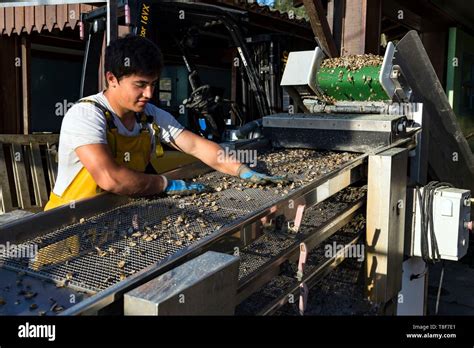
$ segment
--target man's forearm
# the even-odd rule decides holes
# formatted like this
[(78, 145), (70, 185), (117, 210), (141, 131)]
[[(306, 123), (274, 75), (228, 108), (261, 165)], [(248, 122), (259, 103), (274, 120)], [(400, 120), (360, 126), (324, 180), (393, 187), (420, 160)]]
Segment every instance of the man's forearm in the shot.
[(218, 171), (227, 174), (237, 176), (238, 170), (242, 163), (228, 155), (223, 148), (219, 145), (215, 143), (210, 141), (206, 141), (206, 146), (201, 152), (201, 160), (209, 166)]
[(114, 174), (114, 185), (107, 190), (117, 194), (135, 196), (141, 196), (157, 194), (165, 190), (166, 179), (160, 175), (146, 174), (134, 171), (124, 167), (120, 166)]
[(197, 158), (207, 165), (216, 170), (229, 175), (238, 175), (238, 170), (242, 163), (228, 154), (230, 153), (226, 151), (216, 143), (203, 138), (189, 131), (185, 130), (175, 139), (174, 147)]

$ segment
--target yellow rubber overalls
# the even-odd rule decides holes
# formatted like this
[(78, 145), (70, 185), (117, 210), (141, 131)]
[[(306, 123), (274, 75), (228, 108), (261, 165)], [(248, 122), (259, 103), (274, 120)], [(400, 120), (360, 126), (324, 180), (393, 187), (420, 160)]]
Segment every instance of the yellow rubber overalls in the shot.
[[(155, 132), (155, 153), (157, 157), (162, 157), (164, 153), (162, 145), (159, 138), (160, 128), (154, 121), (154, 117), (143, 114), (136, 114), (137, 120), (141, 125), (141, 129), (139, 135), (135, 136), (126, 136), (119, 134), (110, 111), (102, 105), (93, 100), (83, 99), (78, 102), (84, 102), (91, 103), (97, 107), (104, 113), (107, 123), (107, 141), (116, 162), (129, 168), (140, 172), (144, 172), (150, 160), (152, 148), (152, 143), (150, 131), (148, 125), (150, 123)], [(92, 197), (103, 191), (102, 190), (84, 166), (76, 176), (61, 196), (59, 196), (51, 192), (49, 200), (44, 209), (45, 211), (81, 199)]]

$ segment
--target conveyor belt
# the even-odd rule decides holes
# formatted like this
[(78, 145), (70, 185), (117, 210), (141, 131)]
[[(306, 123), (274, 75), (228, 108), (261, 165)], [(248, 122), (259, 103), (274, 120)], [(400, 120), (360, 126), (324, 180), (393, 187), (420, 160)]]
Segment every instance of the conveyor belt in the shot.
[(225, 226), (236, 223), (256, 210), (272, 205), (301, 187), (339, 168), (356, 157), (355, 154), (329, 152), (319, 152), (311, 150), (287, 150), (265, 153), (259, 156), (257, 170), (263, 169), (272, 174), (282, 174), (294, 176), (296, 180), (294, 184), (282, 187), (269, 186), (262, 187), (214, 172), (195, 178), (213, 188), (215, 192), (192, 197), (184, 197), (139, 199), (71, 225), (43, 235), (27, 242), (27, 244), (38, 244), (39, 250), (36, 261), (12, 259), (0, 259), (6, 268), (22, 271), (79, 290), (94, 294), (109, 287), (153, 264), (167, 259), (204, 237), (217, 232)]

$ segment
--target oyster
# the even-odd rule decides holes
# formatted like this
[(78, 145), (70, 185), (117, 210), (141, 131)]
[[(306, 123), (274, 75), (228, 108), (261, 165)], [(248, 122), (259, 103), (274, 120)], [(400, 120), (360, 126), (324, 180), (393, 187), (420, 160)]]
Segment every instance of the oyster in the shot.
[(24, 294), (25, 299), (30, 299), (36, 296), (37, 294), (38, 293), (34, 292), (29, 291)]
[(107, 252), (102, 250), (98, 247), (96, 245), (95, 249), (97, 250), (98, 254), (99, 257), (103, 257), (107, 255)]

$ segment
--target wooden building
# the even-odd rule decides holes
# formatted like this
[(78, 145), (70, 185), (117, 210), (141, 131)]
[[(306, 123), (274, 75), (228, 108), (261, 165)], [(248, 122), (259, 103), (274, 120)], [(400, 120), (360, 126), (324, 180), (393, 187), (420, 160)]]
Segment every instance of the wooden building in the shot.
[[(84, 51), (84, 42), (80, 37), (80, 13), (87, 12), (104, 3), (88, 4), (75, 4), (62, 5), (0, 8), (0, 133), (58, 132), (62, 117), (68, 105), (77, 99)], [(413, 29), (418, 31), (440, 80), (445, 87), (454, 110), (458, 115), (466, 137), (474, 133), (474, 35), (474, 9), (467, 2), (460, 0), (422, 0), (418, 1), (402, 0), (294, 0), (295, 6), (313, 3), (318, 12), (312, 14), (328, 20), (329, 36), (319, 38), (333, 42), (339, 55), (368, 53), (383, 54), (386, 42), (400, 39), (407, 32)], [(287, 49), (311, 49), (315, 44), (311, 26), (305, 21), (257, 4), (251, 0), (215, 0), (206, 2), (248, 12), (250, 25), (245, 35), (252, 36), (263, 34), (288, 34), (296, 38), (297, 43)], [(227, 76), (230, 84), (228, 96), (243, 104), (237, 73), (229, 64), (236, 53), (231, 50), (223, 51), (208, 45), (196, 55), (197, 65), (215, 68), (208, 78), (215, 81)], [(178, 53), (171, 47), (164, 47), (167, 63), (170, 67), (167, 72), (174, 80), (185, 73), (178, 66), (184, 66)], [(174, 105), (170, 110), (175, 112), (177, 103), (188, 93), (189, 89), (176, 90)], [(176, 28), (161, 27), (161, 36), (165, 37)], [(474, 146), (474, 137), (470, 137), (471, 146)], [(216, 56), (224, 57), (217, 62)], [(281, 95), (278, 103), (283, 103)]]

